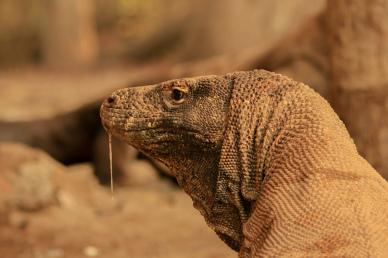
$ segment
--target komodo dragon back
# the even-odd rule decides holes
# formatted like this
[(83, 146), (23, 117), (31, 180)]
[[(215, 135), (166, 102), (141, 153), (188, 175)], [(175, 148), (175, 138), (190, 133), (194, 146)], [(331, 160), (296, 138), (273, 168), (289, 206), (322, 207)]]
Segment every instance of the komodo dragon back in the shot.
[(236, 72), (220, 76), (207, 76), (174, 80), (154, 85), (128, 88), (114, 92), (101, 106), (102, 123), (109, 133), (129, 143), (148, 155), (161, 161), (169, 167), (180, 185), (191, 197), (194, 205), (204, 217), (206, 222), (230, 247), (239, 252), (239, 257), (388, 257), (388, 184), (359, 154), (345, 127), (327, 102), (309, 87), (281, 75), (261, 70)]

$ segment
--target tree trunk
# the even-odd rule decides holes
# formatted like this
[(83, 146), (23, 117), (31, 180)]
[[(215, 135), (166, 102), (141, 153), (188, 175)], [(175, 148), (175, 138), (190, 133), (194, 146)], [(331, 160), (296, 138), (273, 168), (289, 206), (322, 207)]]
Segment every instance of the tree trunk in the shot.
[(46, 63), (50, 66), (64, 68), (75, 67), (77, 68), (91, 65), (95, 62), (98, 55), (98, 45), (94, 19), (94, 0), (51, 0), (47, 2), (47, 13), (49, 18), (43, 32), (43, 37), (45, 45), (43, 50)]
[(345, 123), (354, 139), (359, 151), (384, 177), (388, 180), (388, 21), (387, 17), (388, 11), (388, 0), (328, 0), (327, 13), (329, 46), (330, 50), (331, 72), (331, 90), (333, 103), (336, 110)]

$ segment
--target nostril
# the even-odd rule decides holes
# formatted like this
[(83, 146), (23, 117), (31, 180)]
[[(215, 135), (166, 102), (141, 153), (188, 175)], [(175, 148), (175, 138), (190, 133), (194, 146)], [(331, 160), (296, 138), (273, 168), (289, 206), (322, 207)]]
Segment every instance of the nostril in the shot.
[(115, 101), (115, 97), (113, 96), (111, 96), (107, 98), (107, 102), (110, 104), (113, 104)]

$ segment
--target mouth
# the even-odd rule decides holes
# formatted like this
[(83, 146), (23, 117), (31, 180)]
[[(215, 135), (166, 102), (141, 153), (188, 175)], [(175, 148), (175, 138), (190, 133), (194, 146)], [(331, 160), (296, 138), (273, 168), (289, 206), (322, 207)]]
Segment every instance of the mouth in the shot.
[(102, 124), (104, 128), (107, 132), (117, 131), (124, 132), (131, 132), (149, 130), (156, 126), (152, 122), (150, 118), (143, 117), (139, 117), (131, 116), (127, 110), (112, 108), (102, 105), (100, 112), (100, 116)]
[(103, 104), (101, 107), (100, 112), (101, 121), (104, 128), (108, 133), (117, 138), (126, 142), (131, 145), (142, 145), (165, 144), (191, 142), (195, 143), (192, 139), (202, 138), (201, 133), (191, 128), (181, 127), (176, 126), (177, 123), (170, 119), (156, 118), (156, 116), (152, 117), (132, 116), (131, 112), (127, 110), (112, 108)]

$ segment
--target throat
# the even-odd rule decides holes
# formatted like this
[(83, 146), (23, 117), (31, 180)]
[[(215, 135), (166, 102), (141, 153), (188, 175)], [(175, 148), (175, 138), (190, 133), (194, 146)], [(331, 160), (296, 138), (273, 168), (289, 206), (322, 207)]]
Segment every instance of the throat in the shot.
[(182, 152), (176, 152), (176, 156), (168, 155), (164, 155), (157, 158), (159, 160), (167, 166), (175, 177), (180, 187), (194, 200), (208, 206), (214, 201), (214, 196), (218, 174), (218, 169), (219, 151), (194, 151), (186, 152), (180, 151)]

